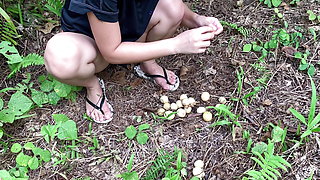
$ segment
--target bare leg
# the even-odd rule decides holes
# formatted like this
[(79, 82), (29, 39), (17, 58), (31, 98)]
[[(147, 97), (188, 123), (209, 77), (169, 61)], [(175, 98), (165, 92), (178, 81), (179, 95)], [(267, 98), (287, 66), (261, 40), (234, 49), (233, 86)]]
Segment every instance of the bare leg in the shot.
[[(100, 54), (93, 39), (84, 35), (75, 33), (67, 32), (63, 32), (54, 36), (48, 43), (45, 52), (45, 64), (47, 69), (49, 73), (56, 77), (61, 82), (73, 85), (86, 87), (87, 91), (87, 98), (98, 105), (100, 104), (101, 97), (102, 95), (102, 91), (97, 78), (94, 74), (104, 69), (109, 65), (103, 59)], [(109, 109), (105, 102), (102, 108), (105, 114), (104, 116), (100, 111), (95, 109), (87, 103), (86, 106), (86, 110), (87, 114), (95, 120), (100, 122), (111, 118), (112, 114)]]
[[(181, 23), (184, 13), (184, 3), (180, 0), (160, 0), (154, 12), (146, 31), (139, 39), (138, 41), (145, 42), (155, 41), (172, 37)], [(149, 74), (154, 74), (163, 75), (163, 71), (162, 67), (157, 64), (155, 60), (149, 60), (141, 63), (141, 67), (143, 71)], [(168, 90), (170, 85), (162, 78), (156, 78), (156, 81), (163, 89)], [(176, 80), (175, 75), (172, 71), (166, 70), (169, 78), (170, 83), (174, 84)]]

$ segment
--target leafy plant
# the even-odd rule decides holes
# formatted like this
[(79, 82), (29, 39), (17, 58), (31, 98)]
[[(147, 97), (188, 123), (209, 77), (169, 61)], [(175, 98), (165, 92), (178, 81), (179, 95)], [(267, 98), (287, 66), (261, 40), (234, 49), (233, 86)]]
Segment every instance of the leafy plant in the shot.
[(251, 157), (251, 159), (257, 163), (261, 168), (262, 169), (258, 171), (254, 170), (250, 170), (245, 173), (248, 177), (244, 177), (242, 178), (243, 180), (254, 179), (278, 179), (278, 177), (282, 177), (280, 171), (279, 173), (278, 169), (283, 169), (281, 170), (287, 171), (287, 167), (291, 167), (291, 165), (284, 159), (280, 156), (276, 155), (274, 155), (274, 151), (275, 147), (273, 142), (269, 141), (268, 145), (262, 142), (257, 144), (253, 149), (252, 147), (252, 152), (256, 157)]
[(298, 119), (305, 125), (307, 126), (307, 128), (301, 135), (301, 140), (305, 139), (306, 137), (310, 135), (314, 132), (320, 132), (320, 113), (316, 116), (315, 117), (316, 109), (317, 98), (316, 93), (316, 87), (311, 77), (309, 76), (311, 84), (312, 92), (311, 98), (311, 102), (309, 112), (308, 118), (306, 118), (300, 113), (296, 110), (292, 108), (289, 108), (289, 111)]
[(40, 84), (40, 89), (45, 95), (43, 96), (47, 96), (49, 104), (56, 105), (61, 98), (72, 99), (70, 100), (75, 101), (76, 97), (76, 92), (81, 90), (83, 88), (81, 87), (77, 87), (62, 83), (51, 76), (50, 75), (48, 76), (42, 75), (38, 77), (38, 80)]
[(308, 57), (310, 53), (307, 49), (305, 53), (298, 52), (297, 51), (294, 55), (295, 58), (300, 59), (299, 71), (300, 70), (302, 71), (307, 70), (307, 73), (311, 76), (313, 76), (314, 75), (316, 70), (314, 65), (310, 63), (307, 62), (307, 57)]
[(144, 145), (142, 144), (146, 144), (149, 138), (150, 137), (146, 134), (147, 133), (141, 132), (150, 128), (150, 125), (148, 124), (141, 124), (140, 126), (139, 124), (138, 131), (137, 130), (133, 125), (128, 126), (125, 130), (125, 134), (128, 138), (129, 139), (131, 140), (135, 138), (135, 136), (138, 143)]
[(8, 77), (12, 77), (15, 73), (19, 72), (22, 68), (25, 68), (29, 66), (39, 65), (43, 65), (44, 64), (44, 60), (42, 56), (33, 53), (28, 55), (25, 57), (20, 56), (19, 52), (18, 51), (10, 42), (6, 41), (2, 41), (0, 44), (0, 53), (6, 57), (7, 58), (7, 62), (11, 71), (11, 72), (8, 76)]
[(60, 17), (61, 15), (61, 11), (64, 3), (63, 2), (65, 1), (59, 0), (46, 0), (47, 4), (46, 2), (45, 6), (49, 11), (53, 13), (57, 16)]
[(15, 39), (20, 37), (14, 24), (10, 17), (6, 12), (5, 10), (0, 7), (0, 20), (1, 22), (0, 27), (1, 31), (0, 36), (0, 40), (5, 41), (7, 41), (15, 45), (17, 45), (17, 43)]
[[(143, 180), (155, 180), (162, 179), (177, 180), (181, 180), (181, 176), (185, 176), (186, 174), (184, 167), (185, 168), (186, 167), (186, 163), (182, 161), (182, 151), (177, 149), (175, 149), (173, 153), (165, 152), (167, 151), (161, 150), (160, 149), (159, 154), (157, 157), (154, 161), (151, 161), (152, 164), (148, 169), (145, 175), (142, 179)], [(173, 164), (175, 160), (176, 160), (176, 164)], [(175, 167), (172, 165), (176, 165)]]
[(282, 2), (282, 0), (260, 0), (258, 1), (262, 2), (270, 8), (273, 7), (278, 7)]
[(240, 127), (241, 127), (240, 123), (239, 123), (236, 121), (238, 117), (238, 116), (230, 111), (231, 107), (224, 104), (218, 104), (215, 106), (208, 106), (207, 109), (214, 109), (216, 112), (214, 116), (218, 117), (218, 121), (209, 126), (212, 127), (214, 127), (220, 125), (231, 125), (233, 123)]
[(138, 173), (135, 171), (130, 171), (132, 170), (132, 166), (134, 158), (134, 154), (132, 154), (129, 160), (127, 167), (127, 172), (125, 172), (121, 174), (116, 175), (116, 177), (121, 178), (124, 180), (139, 180)]
[(56, 124), (52, 125), (45, 125), (41, 127), (41, 134), (43, 135), (46, 142), (49, 143), (54, 140), (54, 139), (56, 136), (61, 140), (75, 140), (78, 138), (77, 134), (77, 130), (76, 123), (72, 120), (69, 119), (66, 115), (62, 114), (53, 114), (52, 116)]
[(239, 26), (233, 23), (231, 23), (224, 21), (220, 21), (221, 25), (223, 25), (225, 27), (230, 27), (230, 28), (235, 30), (239, 32), (239, 33), (245, 37), (248, 37), (251, 33), (251, 31), (246, 28), (242, 26), (239, 27)]
[[(24, 178), (28, 178), (27, 172), (28, 174), (29, 170), (34, 170), (38, 168), (38, 167), (42, 165), (42, 162), (48, 162), (50, 161), (52, 156), (51, 155), (50, 151), (46, 150), (40, 148), (35, 146), (32, 142), (27, 142), (23, 146), (18, 143), (14, 143), (11, 147), (11, 152), (14, 153), (19, 153), (16, 157), (16, 167), (13, 168), (8, 171), (4, 170), (0, 170), (0, 178), (7, 179)], [(33, 154), (32, 156), (28, 155), (25, 154), (26, 151), (31, 151), (26, 154)]]
[(320, 15), (317, 16), (313, 11), (309, 10), (307, 10), (307, 14), (310, 16), (308, 17), (310, 21), (313, 21), (318, 20), (320, 23)]

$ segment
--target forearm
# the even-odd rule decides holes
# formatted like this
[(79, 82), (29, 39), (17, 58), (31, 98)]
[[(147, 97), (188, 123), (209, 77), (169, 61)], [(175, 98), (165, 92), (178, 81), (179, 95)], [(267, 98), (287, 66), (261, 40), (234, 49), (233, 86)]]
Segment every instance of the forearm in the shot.
[(181, 25), (189, 28), (195, 28), (199, 27), (199, 25), (196, 20), (199, 15), (196, 13), (195, 13), (189, 9), (189, 8), (185, 3), (184, 6), (184, 15), (182, 20)]
[(174, 42), (174, 38), (169, 38), (171, 39), (167, 39), (153, 42), (146, 42), (148, 43), (140, 42), (124, 42), (120, 43), (120, 45), (111, 52), (110, 51), (106, 54), (101, 53), (104, 56), (105, 60), (112, 64), (125, 64), (136, 63), (161, 57), (175, 54), (177, 53), (175, 49)]

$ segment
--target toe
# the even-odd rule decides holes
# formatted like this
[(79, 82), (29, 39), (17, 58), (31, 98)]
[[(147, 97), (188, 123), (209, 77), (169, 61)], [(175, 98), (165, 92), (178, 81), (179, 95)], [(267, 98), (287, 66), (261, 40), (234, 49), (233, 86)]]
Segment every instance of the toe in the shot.
[(175, 84), (176, 82), (176, 75), (171, 71), (169, 71), (169, 81), (171, 84)]

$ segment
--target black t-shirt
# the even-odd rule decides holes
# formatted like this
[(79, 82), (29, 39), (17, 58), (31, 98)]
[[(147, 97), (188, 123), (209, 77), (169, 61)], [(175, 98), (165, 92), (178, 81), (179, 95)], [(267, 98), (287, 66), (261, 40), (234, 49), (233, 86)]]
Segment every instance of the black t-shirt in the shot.
[(68, 32), (75, 32), (84, 34), (93, 38), (93, 36), (88, 19), (87, 14), (89, 12), (93, 12), (98, 19), (105, 22), (119, 22), (121, 34), (122, 41), (135, 41), (144, 33), (152, 15), (155, 8), (159, 0), (66, 0), (65, 4), (62, 10), (61, 27), (63, 31)]

